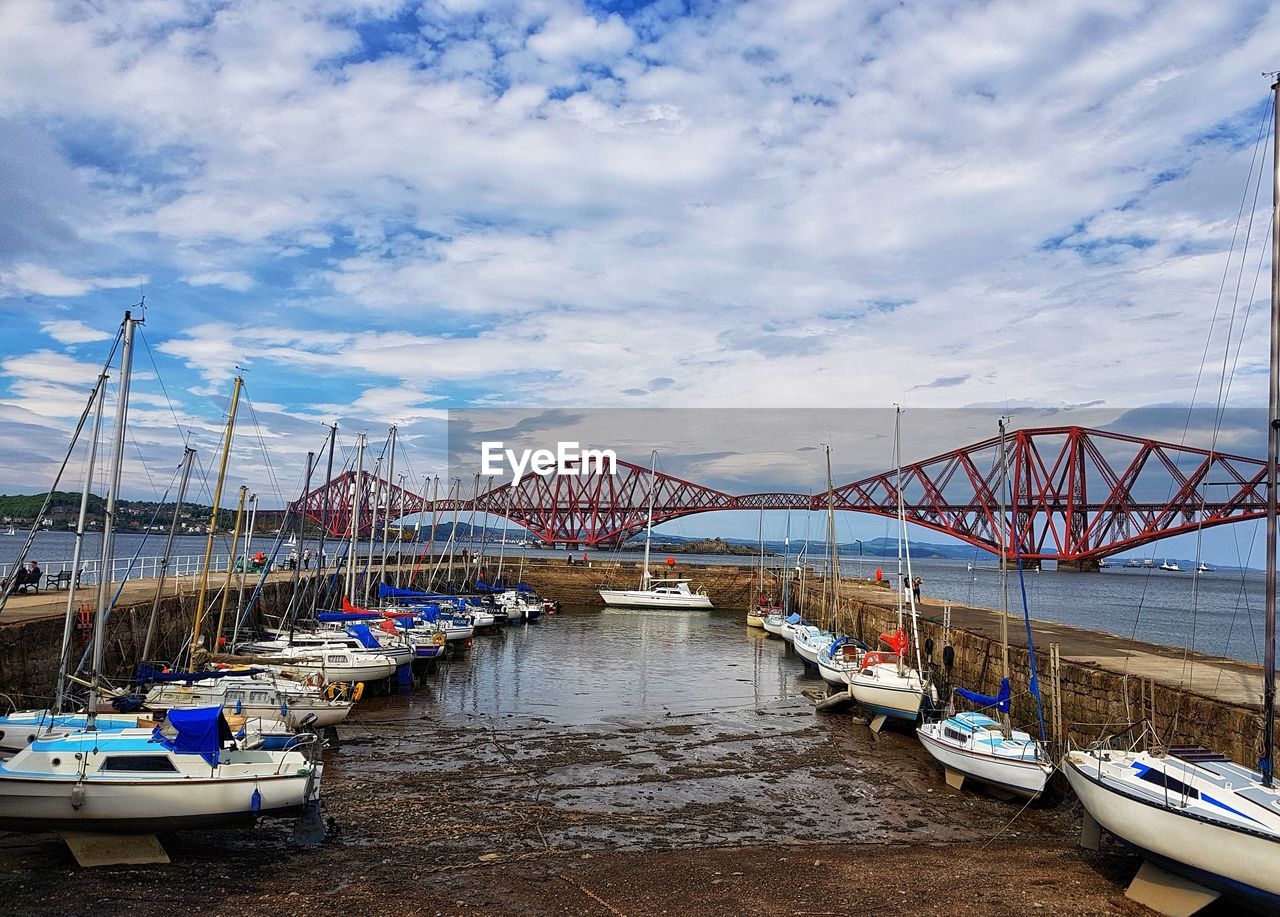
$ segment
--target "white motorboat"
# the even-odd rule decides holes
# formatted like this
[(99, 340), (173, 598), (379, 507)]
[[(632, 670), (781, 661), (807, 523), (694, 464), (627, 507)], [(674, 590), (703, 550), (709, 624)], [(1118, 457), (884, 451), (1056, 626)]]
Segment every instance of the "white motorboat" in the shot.
[(957, 786), (962, 776), (1027, 797), (1034, 797), (1042, 792), (1054, 768), (1040, 744), (1024, 731), (1012, 730), (1007, 738), (1001, 723), (981, 713), (963, 712), (942, 720), (921, 724), (916, 732), (924, 747), (948, 770), (948, 781)]
[(163, 727), (114, 731), (92, 730), (40, 737), (0, 765), (0, 829), (28, 831), (142, 832), (251, 824), (260, 816), (298, 815), (308, 802), (318, 798), (322, 766), (297, 750), (277, 751), (245, 748), (236, 741), (217, 707), (173, 711)]
[(654, 502), (656, 487), (656, 466), (657, 454), (656, 450), (651, 453), (650, 483), (642, 575), (639, 588), (632, 590), (598, 589), (601, 598), (607, 606), (621, 607), (662, 608), (681, 610), (713, 609), (711, 601), (704, 591), (695, 592), (690, 588), (688, 579), (654, 579), (649, 568)]
[(1196, 567), (1195, 572), (1199, 574), (1210, 573), (1215, 572), (1213, 568), (1202, 562)]
[(1166, 559), (1161, 564), (1159, 568), (1160, 570), (1165, 571), (1182, 572), (1182, 569), (1177, 562)]
[(709, 597), (704, 593), (691, 591), (688, 579), (646, 579), (639, 590), (599, 590), (599, 594), (607, 605), (621, 607), (666, 608), (675, 609), (712, 609), (713, 605)]

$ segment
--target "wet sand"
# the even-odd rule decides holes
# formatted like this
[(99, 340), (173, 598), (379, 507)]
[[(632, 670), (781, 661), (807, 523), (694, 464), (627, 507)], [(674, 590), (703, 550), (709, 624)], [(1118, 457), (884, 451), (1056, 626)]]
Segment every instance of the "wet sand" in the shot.
[(0, 893), (11, 912), (31, 914), (114, 914), (161, 907), (191, 913), (500, 913), (641, 914), (755, 913), (1144, 914), (1122, 894), (1137, 862), (1113, 850), (1093, 855), (1077, 849), (1078, 809), (1069, 797), (1027, 807), (945, 787), (939, 770), (911, 733), (893, 731), (877, 737), (850, 715), (817, 717), (802, 691), (821, 684), (801, 677), (800, 660), (728, 614), (678, 621), (662, 616), (583, 612), (480, 638), (467, 656), (446, 662), (412, 694), (368, 701), (341, 731), (342, 747), (327, 751), (323, 801), (331, 837), (316, 850), (293, 849), (288, 825), (165, 837), (172, 865), (79, 871), (57, 839), (0, 835)]

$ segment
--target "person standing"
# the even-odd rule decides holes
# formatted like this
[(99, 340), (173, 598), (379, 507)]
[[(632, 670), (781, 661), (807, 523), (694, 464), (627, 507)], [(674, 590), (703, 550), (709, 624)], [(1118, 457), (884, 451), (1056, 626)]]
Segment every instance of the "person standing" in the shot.
[(921, 602), (922, 577), (916, 576), (912, 584), (912, 589), (917, 606)]

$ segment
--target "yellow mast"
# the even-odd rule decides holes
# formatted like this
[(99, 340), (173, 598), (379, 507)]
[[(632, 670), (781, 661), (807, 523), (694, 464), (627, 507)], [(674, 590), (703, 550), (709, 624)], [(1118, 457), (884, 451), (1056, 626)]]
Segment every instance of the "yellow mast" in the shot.
[[(214, 652), (220, 651), (219, 644), (222, 634), (232, 581), (244, 510), (247, 494), (247, 486), (243, 485), (240, 488), (239, 501), (235, 521), (232, 543), (233, 547), (228, 560), (226, 578), (223, 589), (218, 623), (213, 642), (211, 646)], [(249, 546), (247, 544), (242, 568), (247, 567)]]
[(205, 608), (206, 592), (220, 505), (240, 392), (243, 384), (243, 380), (238, 374), (234, 380), (234, 385), (229, 416), (225, 434), (224, 443), (208, 529), (206, 548), (198, 592), (198, 603), (193, 628), (188, 665), (188, 671), (194, 671), (195, 654), (199, 646), (201, 630)]

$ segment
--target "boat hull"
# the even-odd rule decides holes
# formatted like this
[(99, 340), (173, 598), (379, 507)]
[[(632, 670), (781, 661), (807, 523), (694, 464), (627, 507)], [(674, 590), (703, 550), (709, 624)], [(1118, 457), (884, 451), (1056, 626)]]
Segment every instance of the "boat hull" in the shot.
[(663, 608), (694, 610), (711, 609), (713, 606), (708, 596), (692, 593), (687, 595), (660, 593), (638, 590), (599, 590), (599, 594), (606, 605), (617, 607)]
[[(308, 776), (304, 774), (252, 776), (239, 779), (200, 780), (177, 777), (141, 785), (138, 781), (89, 779), (81, 783), (84, 795), (77, 809), (73, 804), (74, 779), (43, 779), (0, 775), (0, 829), (26, 831), (59, 831), (143, 832), (252, 824), (259, 816), (289, 816), (299, 814), (307, 801)], [(252, 803), (255, 790), (261, 795), (256, 814)]]
[(891, 664), (880, 664), (858, 672), (849, 679), (850, 692), (859, 703), (876, 713), (890, 718), (911, 722), (918, 718), (924, 695), (924, 688), (918, 676), (909, 670), (906, 676), (899, 675), (895, 666)]
[(771, 621), (767, 616), (762, 622), (762, 626), (766, 633), (773, 636), (781, 636), (783, 625), (781, 621), (775, 622)]
[(1273, 912), (1280, 907), (1280, 872), (1275, 868), (1280, 847), (1277, 838), (1207, 820), (1175, 807), (1155, 804), (1105, 786), (1097, 774), (1084, 764), (1076, 751), (1064, 757), (1063, 768), (1070, 785), (1094, 820), (1116, 838), (1157, 860), (1159, 864), (1208, 887), (1262, 904)]
[(1033, 798), (1041, 794), (1053, 770), (1051, 765), (1041, 762), (1005, 758), (960, 747), (940, 736), (940, 723), (929, 723), (918, 728), (917, 735), (926, 750), (945, 767), (976, 781), (1005, 790), (1026, 798)]

